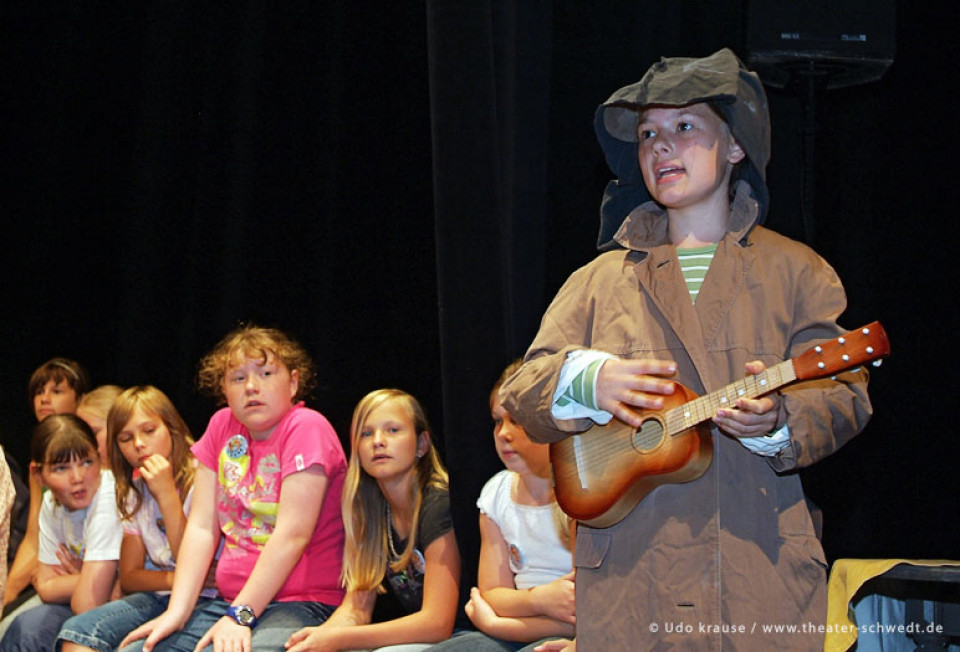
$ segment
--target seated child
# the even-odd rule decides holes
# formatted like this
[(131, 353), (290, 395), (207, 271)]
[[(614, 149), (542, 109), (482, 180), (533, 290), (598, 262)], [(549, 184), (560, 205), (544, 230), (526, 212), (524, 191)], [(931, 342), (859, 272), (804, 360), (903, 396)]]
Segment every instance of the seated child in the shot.
[[(0, 515), (5, 515), (5, 523), (7, 534), (7, 548), (3, 558), (3, 568), (4, 590), (9, 569), (14, 560), (18, 544), (25, 536), (29, 507), (29, 486), (22, 480), (23, 476), (18, 461), (7, 450), (0, 447), (0, 465), (6, 468), (5, 474), (8, 478), (12, 493), (8, 504), (3, 504), (4, 509)], [(15, 608), (15, 603), (11, 603), (11, 607)]]
[[(16, 496), (16, 491), (10, 468), (7, 464), (2, 447), (0, 447), (0, 560), (6, 560), (9, 540), (11, 521), (11, 512)], [(4, 589), (7, 576), (7, 563), (0, 563), (0, 590)]]
[(106, 469), (111, 466), (108, 453), (106, 423), (108, 413), (116, 398), (123, 392), (123, 388), (116, 385), (102, 385), (86, 393), (78, 404), (75, 413), (88, 424), (96, 436), (98, 444), (98, 450), (102, 464)]
[(431, 652), (459, 650), (496, 652), (533, 649), (542, 639), (573, 636), (575, 620), (574, 581), (571, 550), (572, 522), (560, 509), (554, 496), (550, 470), (549, 447), (529, 440), (524, 430), (500, 404), (498, 394), (501, 384), (520, 367), (522, 360), (516, 360), (508, 366), (493, 387), (489, 401), (494, 424), (494, 438), (497, 454), (506, 467), (487, 482), (479, 497), (481, 545), (477, 587), (472, 589), (466, 612), (479, 631), (462, 634), (431, 648)]
[(74, 414), (83, 397), (90, 388), (90, 382), (86, 371), (78, 362), (64, 358), (53, 358), (36, 369), (31, 376), (28, 385), (28, 394), (37, 422), (41, 421), (46, 417), (53, 414)]
[[(115, 400), (105, 424), (113, 471), (116, 481), (116, 502), (124, 527), (119, 563), (120, 586), (127, 596), (65, 621), (58, 638), (62, 651), (94, 650), (108, 652), (116, 649), (128, 632), (166, 610), (173, 582), (174, 570), (190, 507), (196, 462), (190, 450), (193, 440), (186, 424), (167, 396), (154, 386), (138, 386), (127, 389)], [(215, 597), (215, 589), (208, 588), (203, 593), (203, 597)]]
[[(64, 358), (53, 358), (35, 369), (28, 383), (28, 392), (31, 408), (38, 422), (50, 414), (74, 413), (80, 401), (89, 388), (90, 384), (86, 370), (78, 362)], [(24, 536), (21, 541), (15, 542), (16, 550), (15, 557), (10, 569), (4, 595), (4, 620), (0, 628), (1, 638), (16, 605), (33, 595), (31, 581), (37, 569), (38, 521), (42, 499), (42, 487), (34, 468), (28, 468), (29, 505)], [(23, 604), (27, 609), (39, 605), (40, 601), (35, 595), (30, 605)]]
[[(400, 644), (405, 652), (424, 649), (450, 636), (456, 619), (459, 586), (460, 560), (449, 507), (448, 476), (431, 441), (429, 424), (420, 404), (409, 394), (392, 388), (371, 392), (358, 403), (351, 422), (351, 451), (348, 476), (343, 495), (343, 510), (347, 536), (343, 567), (343, 582), (348, 591), (343, 603), (322, 626), (305, 628), (290, 637), (287, 646), (291, 651), (377, 649)], [(378, 592), (385, 592), (385, 582), (408, 614), (392, 620), (370, 624)]]
[[(308, 393), (315, 376), (312, 361), (300, 345), (278, 330), (246, 325), (227, 335), (200, 363), (200, 388), (218, 394), (228, 405), (213, 415), (203, 437), (191, 449), (199, 462), (194, 479), (194, 497), (180, 548), (169, 605), (163, 614), (131, 632), (120, 644), (134, 649), (190, 649), (281, 650), (288, 637), (303, 626), (323, 621), (343, 599), (339, 581), (344, 535), (339, 501), (347, 465), (338, 437), (326, 418), (296, 400)], [(221, 536), (226, 540), (215, 572), (219, 598), (196, 604)]]
[(73, 414), (58, 414), (47, 417), (36, 426), (31, 443), (31, 461), (41, 482), (48, 490), (44, 495), (39, 521), (39, 567), (33, 584), (43, 604), (23, 612), (13, 620), (0, 643), (2, 652), (48, 651), (52, 649), (61, 625), (73, 614), (85, 612), (109, 601), (116, 591), (117, 568), (122, 534), (115, 503), (113, 474), (101, 468), (95, 437), (87, 424)]

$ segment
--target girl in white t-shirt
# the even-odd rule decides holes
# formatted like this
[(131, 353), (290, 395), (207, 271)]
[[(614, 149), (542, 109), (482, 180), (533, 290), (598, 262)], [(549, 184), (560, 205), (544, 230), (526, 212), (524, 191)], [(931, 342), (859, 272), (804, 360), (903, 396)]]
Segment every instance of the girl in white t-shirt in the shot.
[[(189, 447), (194, 443), (189, 429), (168, 397), (158, 387), (138, 386), (126, 390), (115, 399), (106, 419), (107, 445), (116, 482), (116, 505), (123, 521), (123, 538), (119, 566), (120, 584), (126, 596), (120, 600), (106, 604), (93, 611), (71, 618), (63, 626), (58, 637), (64, 652), (83, 650), (109, 651), (116, 649), (127, 633), (166, 610), (193, 489), (195, 462)], [(208, 590), (207, 597), (215, 596), (215, 590)]]
[[(14, 552), (15, 557), (9, 571), (4, 597), (5, 617), (0, 623), (0, 639), (11, 621), (20, 613), (41, 603), (30, 586), (36, 572), (39, 532), (39, 517), (43, 492), (38, 473), (31, 468), (26, 479), (29, 484), (29, 503), (26, 529)], [(57, 357), (49, 360), (35, 369), (30, 378), (27, 389), (31, 410), (38, 423), (51, 414), (75, 413), (81, 400), (89, 390), (90, 384), (89, 377), (84, 367), (77, 361)]]
[(572, 522), (560, 509), (555, 499), (550, 473), (549, 446), (530, 441), (524, 430), (501, 405), (498, 396), (499, 386), (521, 365), (518, 359), (505, 370), (490, 393), (490, 407), (494, 425), (494, 440), (497, 453), (506, 468), (486, 483), (478, 500), (481, 540), (477, 587), (472, 588), (465, 610), (478, 631), (457, 635), (429, 650), (483, 652), (493, 652), (534, 649), (536, 642), (561, 637), (572, 638), (574, 634), (574, 577), (571, 552)]
[(122, 532), (114, 499), (114, 479), (110, 470), (101, 470), (95, 435), (84, 421), (72, 414), (57, 414), (47, 417), (35, 427), (31, 443), (32, 468), (47, 491), (44, 495), (39, 517), (39, 567), (32, 583), (43, 604), (21, 614), (12, 622), (0, 644), (0, 651), (52, 650), (62, 623), (75, 613), (84, 613), (106, 602), (119, 593), (116, 580)]

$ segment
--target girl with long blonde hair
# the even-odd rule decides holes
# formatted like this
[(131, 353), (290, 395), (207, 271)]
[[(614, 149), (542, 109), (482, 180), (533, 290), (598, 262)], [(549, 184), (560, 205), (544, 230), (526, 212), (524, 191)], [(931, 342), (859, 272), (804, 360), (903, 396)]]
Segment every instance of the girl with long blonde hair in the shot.
[[(449, 507), (448, 477), (432, 442), (429, 425), (422, 408), (414, 397), (397, 389), (380, 389), (366, 395), (355, 408), (351, 425), (351, 452), (342, 501), (346, 535), (342, 580), (347, 592), (344, 602), (323, 625), (303, 629), (292, 636), (287, 644), (291, 651), (342, 649), (364, 649), (402, 646), (404, 650), (424, 649), (450, 636), (456, 619), (459, 586), (460, 560)], [(377, 596), (388, 588), (396, 596), (406, 615), (385, 622), (370, 623)]]

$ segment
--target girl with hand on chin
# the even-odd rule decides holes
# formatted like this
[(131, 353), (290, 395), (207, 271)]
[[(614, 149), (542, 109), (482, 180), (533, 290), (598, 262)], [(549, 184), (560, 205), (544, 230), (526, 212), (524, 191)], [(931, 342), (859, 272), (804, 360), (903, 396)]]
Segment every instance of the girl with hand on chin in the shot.
[[(120, 585), (126, 596), (68, 620), (61, 629), (58, 639), (61, 652), (92, 650), (104, 652), (114, 651), (126, 634), (147, 620), (161, 614), (166, 608), (192, 497), (196, 462), (190, 450), (193, 440), (186, 424), (169, 399), (161, 390), (151, 386), (136, 386), (128, 389), (111, 401), (113, 405), (103, 423), (116, 486), (116, 505), (124, 524), (119, 564)], [(203, 594), (214, 598), (216, 591), (209, 587)]]
[[(351, 451), (348, 475), (343, 495), (343, 509), (347, 535), (342, 577), (348, 593), (342, 605), (323, 625), (304, 629), (291, 636), (286, 646), (293, 652), (312, 650), (398, 649), (408, 652), (425, 649), (451, 635), (456, 618), (459, 586), (460, 560), (449, 507), (448, 476), (431, 441), (429, 426), (420, 404), (409, 394), (392, 388), (370, 392), (356, 406), (351, 425)], [(386, 591), (384, 584), (393, 592), (407, 614), (387, 622), (370, 623), (377, 595)]]

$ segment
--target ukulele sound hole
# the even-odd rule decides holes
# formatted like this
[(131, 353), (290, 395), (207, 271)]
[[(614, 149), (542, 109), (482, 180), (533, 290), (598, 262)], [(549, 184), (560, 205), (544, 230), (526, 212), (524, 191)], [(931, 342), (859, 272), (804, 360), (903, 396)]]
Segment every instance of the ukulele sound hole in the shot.
[(644, 421), (639, 429), (635, 430), (632, 439), (633, 446), (641, 453), (648, 452), (656, 448), (662, 440), (663, 436), (663, 427), (661, 423), (654, 419), (649, 419)]

